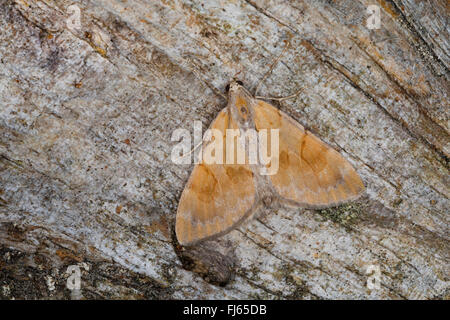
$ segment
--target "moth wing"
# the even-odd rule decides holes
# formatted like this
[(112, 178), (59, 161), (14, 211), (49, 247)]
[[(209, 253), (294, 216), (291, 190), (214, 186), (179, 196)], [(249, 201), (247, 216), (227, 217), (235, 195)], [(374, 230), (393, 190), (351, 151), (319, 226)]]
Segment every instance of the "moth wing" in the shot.
[[(180, 244), (185, 245), (192, 244), (198, 241), (223, 234), (229, 231), (241, 222), (252, 210), (255, 205), (256, 194), (253, 173), (247, 164), (208, 164), (201, 162), (195, 166), (180, 199), (176, 217), (176, 235)], [(212, 123), (210, 129), (219, 129), (223, 134), (224, 160), (226, 155), (225, 130), (229, 128), (237, 129), (237, 126), (231, 118), (227, 108), (224, 108)], [(235, 144), (235, 156), (240, 145)]]
[(350, 163), (335, 150), (328, 146), (310, 132), (305, 130), (299, 123), (280, 110), (261, 100), (255, 100), (254, 115), (256, 129), (279, 129), (279, 168), (276, 174), (270, 176), (271, 182), (278, 194), (288, 202), (297, 205), (315, 208), (337, 205), (346, 201), (356, 199), (365, 189), (362, 180)]

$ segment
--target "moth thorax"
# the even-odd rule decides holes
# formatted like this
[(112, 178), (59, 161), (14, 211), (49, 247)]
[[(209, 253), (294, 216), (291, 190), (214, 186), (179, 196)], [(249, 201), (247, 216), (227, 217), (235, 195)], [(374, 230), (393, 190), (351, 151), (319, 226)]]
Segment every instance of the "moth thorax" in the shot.
[(240, 114), (237, 110), (233, 110), (232, 115), (237, 124), (240, 129), (244, 129), (245, 130), (252, 127), (252, 119), (250, 114), (247, 114), (245, 117)]

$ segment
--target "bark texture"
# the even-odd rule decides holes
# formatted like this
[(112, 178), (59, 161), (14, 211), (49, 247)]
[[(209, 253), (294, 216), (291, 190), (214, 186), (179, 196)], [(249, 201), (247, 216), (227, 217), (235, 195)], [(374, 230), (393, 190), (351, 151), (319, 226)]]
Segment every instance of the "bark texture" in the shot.
[[(448, 23), (450, 9), (446, 0), (296, 1), (242, 0), (185, 1), (105, 0), (69, 1), (0, 0), (0, 298), (213, 298), (350, 299), (369, 298), (398, 299), (449, 299), (449, 276), (449, 79), (450, 49)], [(200, 120), (205, 130), (227, 102), (219, 95), (233, 76), (243, 81), (247, 88), (254, 88), (286, 46), (291, 43), (258, 92), (264, 96), (287, 96), (302, 90), (297, 97), (277, 105), (350, 160), (366, 184), (367, 194), (358, 201), (326, 210), (286, 209), (264, 210), (242, 226), (223, 237), (194, 248), (182, 248), (175, 242), (173, 229), (178, 200), (193, 166), (171, 163), (172, 133), (177, 128), (192, 129), (193, 121)], [(65, 287), (69, 265), (78, 265), (82, 272), (82, 289), (78, 297)], [(366, 27), (367, 7), (374, 3), (381, 8), (381, 28), (370, 30)], [(367, 288), (369, 265), (379, 266), (381, 274), (380, 288)], [(80, 28), (73, 28), (73, 12), (67, 8), (75, 3), (81, 11)]]

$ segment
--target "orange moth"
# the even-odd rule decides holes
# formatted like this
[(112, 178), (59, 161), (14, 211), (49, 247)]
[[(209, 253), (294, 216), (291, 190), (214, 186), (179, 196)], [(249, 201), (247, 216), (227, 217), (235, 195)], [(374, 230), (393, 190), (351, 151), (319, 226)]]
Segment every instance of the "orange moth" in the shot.
[[(227, 156), (236, 160), (238, 152), (243, 152), (247, 160), (250, 156), (248, 146), (237, 143), (220, 145), (222, 161), (208, 163), (204, 161), (196, 164), (181, 196), (178, 207), (176, 219), (176, 235), (180, 244), (189, 245), (227, 233), (237, 226), (252, 214), (260, 205), (269, 205), (276, 201), (285, 205), (309, 208), (323, 208), (337, 205), (358, 198), (365, 189), (362, 180), (348, 161), (289, 116), (268, 103), (255, 98), (238, 82), (232, 80), (228, 94), (228, 103), (211, 124), (210, 129), (223, 135), (225, 142), (227, 129), (235, 129), (242, 133), (250, 129), (260, 132), (268, 129), (272, 133), (267, 138), (268, 144), (275, 141), (278, 146), (276, 154), (271, 154), (270, 163), (229, 162)], [(275, 174), (264, 174), (264, 169), (269, 167), (277, 162)], [(208, 144), (215, 141), (203, 141), (202, 152), (208, 150)], [(277, 135), (272, 134), (275, 128)]]

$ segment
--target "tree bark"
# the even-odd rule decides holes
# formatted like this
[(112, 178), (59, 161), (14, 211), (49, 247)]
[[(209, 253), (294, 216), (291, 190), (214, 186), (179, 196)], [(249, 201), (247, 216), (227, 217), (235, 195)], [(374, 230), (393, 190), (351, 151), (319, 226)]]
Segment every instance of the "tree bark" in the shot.
[[(449, 299), (449, 292), (449, 69), (448, 5), (444, 0), (304, 1), (237, 0), (233, 1), (125, 1), (109, 0), (71, 1), (0, 0), (0, 297), (4, 299), (69, 298), (134, 298), (171, 299), (199, 298), (364, 299)], [(171, 162), (172, 132), (179, 127), (191, 130), (194, 121), (202, 121), (204, 131), (226, 103), (220, 94), (232, 77), (240, 78), (248, 89), (254, 88), (285, 48), (282, 56), (260, 88), (260, 96), (288, 96), (301, 90), (297, 96), (276, 105), (350, 160), (368, 188), (363, 199), (335, 208), (315, 210), (283, 208), (261, 210), (257, 216), (223, 237), (190, 249), (178, 246), (173, 233), (177, 204), (193, 165), (178, 165)], [(82, 271), (81, 295), (75, 296), (66, 286), (68, 266), (77, 265)], [(369, 30), (367, 7), (373, 3), (381, 8), (381, 27)], [(71, 4), (80, 8), (80, 25), (76, 23)], [(380, 282), (375, 281), (379, 267)]]

